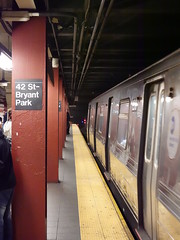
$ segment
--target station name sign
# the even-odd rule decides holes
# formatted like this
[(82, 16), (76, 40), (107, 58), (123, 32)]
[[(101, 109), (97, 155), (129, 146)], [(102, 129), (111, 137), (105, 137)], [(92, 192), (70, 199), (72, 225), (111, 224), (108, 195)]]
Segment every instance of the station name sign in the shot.
[(36, 79), (32, 79), (34, 80), (15, 80), (15, 110), (42, 110), (42, 80)]

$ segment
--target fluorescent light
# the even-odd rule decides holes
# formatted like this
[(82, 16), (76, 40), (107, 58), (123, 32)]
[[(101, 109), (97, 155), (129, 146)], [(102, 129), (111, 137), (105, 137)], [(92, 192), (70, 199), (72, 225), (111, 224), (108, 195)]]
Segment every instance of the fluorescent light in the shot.
[(75, 97), (74, 101), (77, 102), (78, 102), (78, 96), (75, 96)]
[(28, 21), (30, 18), (29, 13), (26, 11), (2, 11), (1, 14), (1, 18), (5, 21)]
[(12, 71), (12, 60), (9, 56), (2, 52), (0, 54), (0, 68), (2, 68), (4, 70), (8, 71)]
[(59, 66), (59, 59), (57, 58), (52, 58), (52, 67), (54, 68), (58, 68)]
[(69, 108), (73, 108), (77, 106), (75, 105), (69, 105)]
[(48, 58), (52, 58), (52, 54), (50, 48), (48, 46)]
[(0, 79), (0, 86), (3, 87), (7, 87), (8, 83), (6, 82), (2, 82)]
[(26, 9), (36, 9), (36, 8), (35, 4), (33, 0), (25, 0), (27, 1), (23, 0), (16, 0), (16, 2), (19, 8)]
[(9, 82), (10, 81), (5, 80), (5, 75), (4, 77), (5, 72), (3, 70), (2, 73), (2, 79), (0, 81), (0, 86), (7, 87), (7, 86)]

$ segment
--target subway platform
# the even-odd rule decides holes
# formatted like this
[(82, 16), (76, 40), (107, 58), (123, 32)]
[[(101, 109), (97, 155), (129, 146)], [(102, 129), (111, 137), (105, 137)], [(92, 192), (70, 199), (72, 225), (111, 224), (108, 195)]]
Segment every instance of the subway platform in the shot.
[(63, 160), (59, 160), (59, 177), (60, 183), (49, 183), (47, 187), (47, 240), (107, 240), (134, 239), (128, 227), (115, 202), (111, 193), (106, 184), (90, 151), (79, 129), (76, 125), (72, 125), (71, 132), (66, 139), (65, 147), (63, 151)]

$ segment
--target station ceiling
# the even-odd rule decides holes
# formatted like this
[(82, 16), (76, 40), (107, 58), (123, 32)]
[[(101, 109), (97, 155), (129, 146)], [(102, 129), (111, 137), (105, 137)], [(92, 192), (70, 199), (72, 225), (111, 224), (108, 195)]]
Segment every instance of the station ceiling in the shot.
[(93, 98), (124, 80), (154, 63), (169, 54), (178, 49), (180, 44), (180, 33), (179, 29), (180, 17), (180, 12), (179, 1), (175, 0), (82, 0), (15, 0), (1, 1), (0, 7), (2, 11), (20, 11), (24, 10), (30, 13), (39, 13), (40, 16), (46, 16), (48, 24), (47, 29), (47, 44), (53, 57), (59, 59), (60, 67), (60, 74), (63, 78), (67, 97), (70, 105), (76, 105), (81, 109), (87, 109), (87, 103)]

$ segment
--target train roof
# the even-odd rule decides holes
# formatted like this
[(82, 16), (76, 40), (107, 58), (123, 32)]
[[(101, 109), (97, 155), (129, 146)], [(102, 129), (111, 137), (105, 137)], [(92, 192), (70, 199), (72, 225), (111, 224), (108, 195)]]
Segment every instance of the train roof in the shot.
[(96, 100), (102, 96), (124, 84), (129, 83), (135, 83), (139, 81), (142, 81), (148, 78), (150, 78), (165, 71), (174, 67), (180, 64), (180, 48), (174, 52), (165, 57), (157, 62), (151, 65), (143, 70), (128, 78), (121, 82), (115, 86), (111, 88), (105, 92), (99, 95), (95, 98), (90, 101), (90, 103)]

